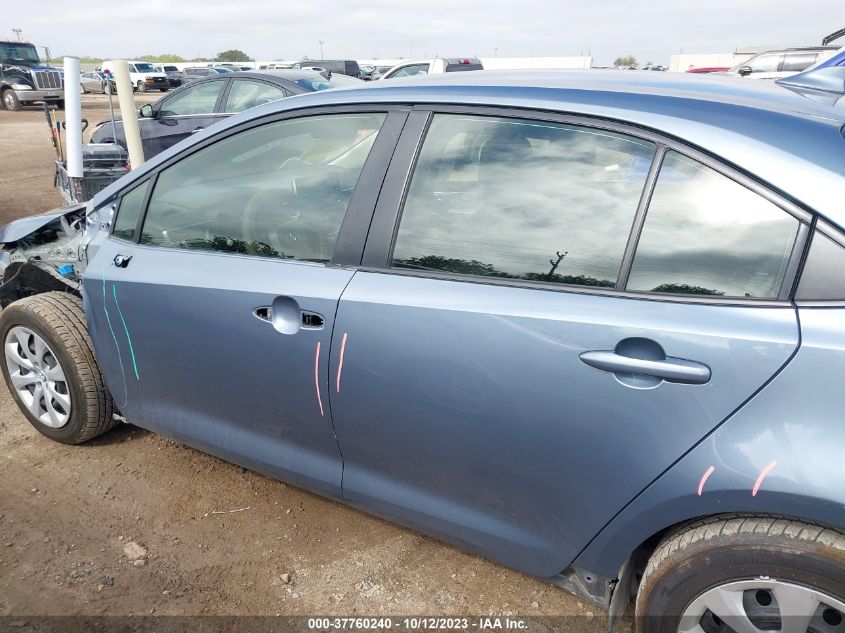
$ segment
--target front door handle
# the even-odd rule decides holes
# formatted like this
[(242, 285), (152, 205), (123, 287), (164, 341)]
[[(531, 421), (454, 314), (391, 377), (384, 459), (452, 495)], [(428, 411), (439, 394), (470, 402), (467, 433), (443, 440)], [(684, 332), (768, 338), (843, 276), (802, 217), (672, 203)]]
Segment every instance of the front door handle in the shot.
[(643, 376), (657, 379), (657, 384), (661, 381), (694, 385), (707, 384), (711, 379), (711, 370), (707, 365), (684, 359), (666, 356), (661, 346), (650, 339), (632, 338), (621, 341), (613, 351), (590, 351), (580, 354), (581, 361), (594, 368), (616, 374), (618, 378), (622, 377)]
[(254, 316), (273, 325), (274, 329), (283, 334), (295, 334), (302, 329), (319, 330), (324, 328), (325, 320), (321, 314), (314, 312), (302, 310), (294, 298), (285, 296), (275, 297), (272, 305), (256, 307), (253, 311)]

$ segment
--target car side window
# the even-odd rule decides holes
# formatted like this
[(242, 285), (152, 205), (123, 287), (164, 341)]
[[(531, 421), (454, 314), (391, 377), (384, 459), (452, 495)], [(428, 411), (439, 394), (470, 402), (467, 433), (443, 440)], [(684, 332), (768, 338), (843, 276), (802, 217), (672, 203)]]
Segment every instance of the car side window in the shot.
[(845, 236), (839, 234), (836, 240), (817, 229), (813, 237), (803, 270), (796, 294), (796, 300), (823, 301), (845, 301)]
[(565, 124), (502, 118), (439, 114), (433, 119), (419, 156), (401, 216), (392, 257), (392, 267), (507, 279), (614, 288), (644, 185), (656, 149), (653, 143), (613, 132)]
[(209, 81), (186, 88), (163, 101), (159, 112), (159, 116), (175, 116), (197, 114), (209, 114), (214, 112), (215, 104), (226, 81)]
[(224, 112), (229, 113), (236, 113), (267, 103), (281, 99), (289, 95), (283, 88), (261, 81), (245, 79), (234, 79), (227, 98), (227, 102)]
[(425, 63), (426, 64), (419, 64), (406, 66), (399, 69), (388, 77), (390, 78), (395, 78), (428, 74), (429, 64)]
[(798, 220), (763, 197), (715, 170), (671, 150), (666, 154), (649, 206), (627, 285), (629, 291), (725, 297), (777, 299), (799, 227)]
[(137, 224), (143, 207), (143, 203), (149, 186), (149, 181), (146, 181), (142, 184), (137, 186), (129, 192), (122, 195), (118, 206), (116, 218), (114, 222), (113, 235), (118, 238), (130, 241), (134, 241)]
[(817, 61), (818, 53), (808, 53), (790, 53), (786, 54), (781, 70), (783, 71), (796, 72), (800, 72), (806, 69)]
[(784, 55), (777, 53), (770, 54), (764, 54), (750, 60), (746, 65), (751, 68), (752, 73), (777, 72), (781, 60)]
[(266, 257), (326, 262), (331, 259), (344, 216), (363, 166), (385, 117), (384, 113), (356, 113), (305, 117), (266, 124), (236, 133), (194, 153), (160, 172), (148, 206), (140, 243), (162, 247), (216, 251)]

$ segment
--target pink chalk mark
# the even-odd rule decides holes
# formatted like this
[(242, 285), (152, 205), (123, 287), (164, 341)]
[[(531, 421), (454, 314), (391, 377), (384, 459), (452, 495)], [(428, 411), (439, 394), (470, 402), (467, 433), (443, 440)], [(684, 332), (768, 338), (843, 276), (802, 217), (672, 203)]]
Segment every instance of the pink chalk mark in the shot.
[(752, 490), (752, 496), (756, 496), (756, 495), (760, 488), (763, 481), (768, 474), (777, 466), (778, 463), (775, 459), (762, 470), (758, 477)]
[(698, 496), (701, 496), (702, 494), (705, 483), (715, 470), (715, 466), (711, 465), (703, 474), (700, 480), (697, 491)]
[(348, 333), (344, 332), (342, 339), (340, 351), (339, 356), (339, 360), (336, 381), (336, 388), (338, 394), (341, 390), (340, 386), (344, 360), (345, 348), (346, 346)]
[(315, 372), (314, 370), (315, 379), (316, 395), (319, 408), (321, 416), (325, 415), (321, 399), (321, 396), (319, 380), (319, 364), (321, 344), (319, 340), (316, 345), (315, 364)]

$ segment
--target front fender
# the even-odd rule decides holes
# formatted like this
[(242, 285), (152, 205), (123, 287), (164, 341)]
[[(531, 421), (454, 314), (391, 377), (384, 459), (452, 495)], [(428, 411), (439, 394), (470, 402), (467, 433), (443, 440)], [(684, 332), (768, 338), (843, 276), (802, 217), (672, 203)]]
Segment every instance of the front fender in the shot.
[(734, 512), (785, 515), (845, 530), (845, 429), (841, 395), (845, 378), (845, 308), (803, 308), (799, 310), (802, 342), (796, 355), (767, 386), (620, 511), (579, 555), (574, 564), (614, 579), (630, 555), (649, 538), (674, 525), (705, 516)]

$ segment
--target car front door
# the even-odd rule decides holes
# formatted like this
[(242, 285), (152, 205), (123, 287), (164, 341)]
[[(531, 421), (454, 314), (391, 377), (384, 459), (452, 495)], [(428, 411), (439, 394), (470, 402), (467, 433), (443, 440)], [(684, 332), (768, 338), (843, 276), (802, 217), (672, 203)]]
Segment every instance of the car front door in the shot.
[(368, 220), (405, 112), (397, 112), (387, 125), (384, 111), (352, 111), (291, 117), (238, 130), (177, 158), (121, 196), (112, 235), (103, 241), (85, 273), (84, 292), (89, 326), (99, 362), (118, 409), (131, 422), (164, 433), (223, 457), (330, 495), (338, 495), (342, 464), (331, 422), (328, 395), (328, 353), (338, 298), (356, 270), (346, 264), (356, 248), (359, 262)]
[(154, 110), (154, 117), (141, 119), (142, 142), (146, 159), (149, 159), (194, 133), (202, 130), (214, 123), (219, 118), (218, 111), (227, 80), (222, 78), (198, 82), (174, 93), (161, 101)]
[[(794, 261), (793, 244), (806, 227), (798, 218), (720, 172), (666, 148), (659, 138), (646, 139), (607, 124), (530, 114), (483, 116), (459, 109), (433, 115), (417, 157), (415, 141), (400, 141), (375, 213), (361, 270), (352, 278), (340, 301), (333, 337), (330, 390), (333, 418), (344, 459), (343, 496), (351, 502), (536, 575), (559, 574), (612, 516), (766, 383), (787, 362), (799, 343), (795, 311), (780, 292)], [(418, 134), (428, 113), (417, 110), (406, 127), (406, 135)], [(415, 165), (406, 187), (407, 165)]]

